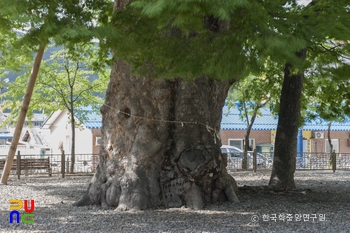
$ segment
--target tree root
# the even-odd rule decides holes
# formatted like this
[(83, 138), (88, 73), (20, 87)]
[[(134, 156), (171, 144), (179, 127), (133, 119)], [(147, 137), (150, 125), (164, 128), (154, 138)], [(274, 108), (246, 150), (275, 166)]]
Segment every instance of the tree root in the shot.
[(89, 196), (89, 192), (91, 185), (91, 183), (90, 183), (88, 188), (86, 192), (85, 190), (85, 192), (80, 200), (72, 204), (74, 206), (85, 206), (92, 205), (92, 202)]

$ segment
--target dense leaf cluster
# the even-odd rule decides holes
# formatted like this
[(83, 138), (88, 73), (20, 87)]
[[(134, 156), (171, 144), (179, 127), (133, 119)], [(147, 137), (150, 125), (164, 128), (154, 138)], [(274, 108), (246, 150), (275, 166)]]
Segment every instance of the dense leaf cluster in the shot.
[(250, 73), (259, 73), (263, 69), (266, 59), (282, 62), (298, 63), (299, 59), (294, 54), (308, 45), (310, 40), (297, 30), (298, 23), (303, 16), (291, 10), (287, 11), (285, 5), (278, 3), (273, 3), (262, 1), (206, 1), (194, 0), (192, 1), (133, 1), (126, 10), (117, 12), (114, 17), (115, 26), (123, 40), (111, 40), (111, 45), (118, 51), (117, 56), (128, 60), (140, 72), (151, 73), (158, 77), (172, 77), (177, 76), (191, 78), (195, 78), (204, 74), (216, 79), (230, 79), (243, 77)]
[[(62, 47), (61, 49), (52, 53), (49, 59), (43, 61), (34, 92), (32, 96), (31, 106), (28, 113), (29, 119), (32, 115), (34, 110), (42, 110), (48, 114), (53, 111), (67, 109), (70, 114), (75, 116), (76, 120), (82, 123), (87, 120), (85, 108), (89, 106), (93, 108), (102, 104), (105, 91), (108, 83), (109, 75), (109, 69), (106, 67), (99, 67), (102, 69), (98, 72), (93, 70), (94, 59), (98, 59), (97, 52), (97, 47), (93, 44), (84, 44), (84, 46), (77, 44), (72, 52)], [(3, 101), (2, 106), (5, 109), (11, 109), (11, 114), (5, 123), (8, 123), (16, 119), (21, 105), (18, 103), (22, 100), (23, 92), (27, 85), (29, 69), (18, 77), (15, 82), (7, 84), (7, 91), (2, 94)]]
[[(20, 55), (27, 53), (40, 43), (47, 44), (51, 41), (72, 50), (77, 43), (86, 43), (94, 39), (98, 39), (100, 47), (99, 58), (92, 64), (96, 68), (101, 67), (100, 64), (109, 60), (110, 48), (114, 51), (115, 58), (121, 58), (130, 63), (138, 74), (164, 78), (181, 77), (191, 79), (206, 75), (214, 79), (237, 80), (252, 75), (264, 75), (271, 84), (277, 81), (276, 76), (280, 76), (282, 70), (275, 69), (275, 75), (265, 75), (271, 72), (271, 66), (280, 68), (290, 63), (294, 73), (306, 72), (303, 106), (307, 106), (310, 100), (320, 103), (321, 109), (325, 109), (327, 99), (337, 100), (347, 98), (347, 73), (349, 69), (350, 8), (347, 0), (332, 1), (326, 0), (314, 0), (306, 5), (300, 5), (294, 0), (285, 1), (237, 0), (233, 1), (187, 0), (168, 1), (164, 0), (133, 0), (122, 10), (110, 0), (65, 1), (61, 0), (50, 1), (46, 0), (5, 0), (0, 2), (0, 40), (7, 43), (1, 43), (2, 58), (0, 62), (3, 67), (23, 67), (18, 61), (24, 61), (28, 56), (22, 59), (15, 59)], [(307, 49), (307, 60), (301, 59), (295, 54), (303, 49)], [(324, 93), (333, 93), (337, 93), (336, 98)], [(339, 116), (339, 111), (328, 109)], [(279, 105), (276, 97), (275, 107)], [(18, 39), (19, 30), (22, 34)], [(331, 107), (336, 105), (328, 103)]]

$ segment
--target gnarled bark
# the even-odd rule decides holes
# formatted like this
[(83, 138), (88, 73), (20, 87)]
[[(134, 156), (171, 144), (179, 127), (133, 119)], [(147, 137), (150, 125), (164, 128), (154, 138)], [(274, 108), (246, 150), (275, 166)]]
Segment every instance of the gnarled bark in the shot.
[(191, 81), (185, 81), (180, 79), (168, 80), (153, 80), (148, 77), (138, 77), (130, 74), (130, 67), (120, 60), (115, 63), (107, 92), (105, 103), (101, 110), (103, 117), (102, 136), (103, 144), (100, 151), (100, 160), (97, 171), (92, 180), (87, 193), (81, 201), (75, 205), (98, 204), (115, 207), (120, 210), (144, 209), (156, 206), (177, 207), (186, 206), (191, 208), (200, 209), (207, 203), (228, 200), (232, 202), (238, 202), (236, 194), (237, 187), (235, 181), (226, 171), (227, 159), (220, 152), (221, 141), (218, 137), (223, 106), (230, 83), (226, 81), (214, 81), (204, 77)]

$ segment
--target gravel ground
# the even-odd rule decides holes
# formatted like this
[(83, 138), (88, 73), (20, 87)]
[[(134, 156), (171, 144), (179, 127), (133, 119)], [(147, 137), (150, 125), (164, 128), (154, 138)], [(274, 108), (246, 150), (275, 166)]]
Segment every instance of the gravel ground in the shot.
[[(227, 203), (207, 206), (204, 210), (198, 211), (185, 208), (160, 209), (132, 212), (118, 212), (112, 209), (104, 210), (97, 206), (73, 207), (72, 203), (80, 198), (91, 178), (87, 176), (75, 177), (70, 176), (63, 179), (56, 177), (24, 177), (18, 180), (14, 177), (10, 177), (9, 185), (0, 185), (0, 232), (350, 232), (350, 171), (338, 171), (334, 174), (330, 171), (297, 171), (295, 175), (296, 184), (300, 190), (296, 192), (276, 193), (265, 190), (259, 187), (268, 184), (270, 173), (269, 171), (255, 173), (249, 172), (238, 172), (232, 173), (240, 187), (247, 186), (258, 186), (254, 189), (242, 188), (238, 195), (241, 201), (237, 204)], [(9, 224), (9, 199), (35, 199), (35, 224)]]

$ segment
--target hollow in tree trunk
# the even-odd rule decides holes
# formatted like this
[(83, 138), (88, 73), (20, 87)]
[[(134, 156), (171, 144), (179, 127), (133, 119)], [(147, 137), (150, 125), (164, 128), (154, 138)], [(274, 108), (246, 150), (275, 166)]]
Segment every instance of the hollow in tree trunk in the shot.
[(86, 194), (76, 205), (99, 204), (103, 206), (117, 207), (118, 210), (143, 209), (157, 206), (176, 207), (186, 206), (191, 208), (200, 209), (206, 204), (221, 201), (238, 202), (235, 192), (237, 188), (236, 183), (232, 176), (228, 174), (226, 169), (227, 158), (220, 153), (221, 142), (218, 136), (223, 106), (230, 83), (226, 81), (214, 81), (204, 77), (191, 81), (184, 81), (179, 79), (169, 80), (155, 80), (148, 77), (139, 77), (131, 75), (129, 66), (120, 60), (115, 63), (106, 95), (105, 103), (101, 110), (103, 118), (102, 135), (103, 144), (101, 148), (99, 165)]

